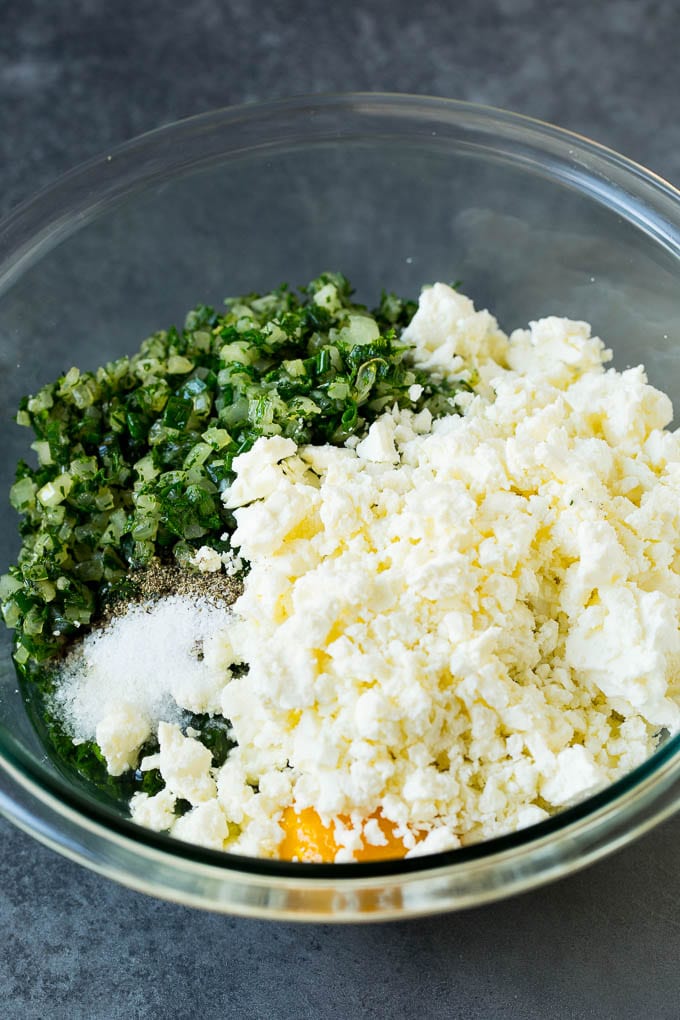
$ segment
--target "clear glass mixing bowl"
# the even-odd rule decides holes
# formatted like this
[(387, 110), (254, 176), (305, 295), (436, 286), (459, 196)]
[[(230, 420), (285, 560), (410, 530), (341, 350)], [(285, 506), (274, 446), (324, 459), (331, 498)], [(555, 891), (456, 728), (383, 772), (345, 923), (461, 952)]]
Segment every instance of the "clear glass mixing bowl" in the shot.
[[(648, 171), (582, 138), (512, 114), (441, 99), (361, 94), (306, 98), (218, 111), (155, 131), (85, 165), (15, 212), (0, 228), (0, 405), (3, 414), (0, 490), (8, 491), (16, 459), (25, 454), (28, 434), (10, 422), (19, 398), (73, 365), (88, 369), (135, 348), (154, 329), (182, 321), (186, 310), (198, 302), (219, 304), (226, 295), (306, 282), (324, 269), (340, 269), (357, 285), (358, 299), (374, 300), (382, 286), (416, 298), (422, 282), (461, 279), (478, 306), (490, 306), (506, 330), (548, 313), (588, 319), (614, 350), (616, 367), (645, 362), (651, 382), (680, 399), (680, 193)], [(647, 763), (609, 789), (537, 826), (466, 849), (405, 862), (332, 866), (276, 863), (196, 849), (142, 829), (61, 778), (43, 752), (27, 718), (11, 663), (9, 635), (2, 633), (0, 688), (0, 808), (15, 823), (61, 853), (139, 890), (189, 904), (243, 915), (341, 921), (398, 917), (453, 909), (505, 896), (575, 870), (623, 844), (673, 812), (680, 798), (680, 739), (669, 740)], [(17, 519), (7, 504), (1, 509), (0, 566), (4, 569), (18, 552)]]

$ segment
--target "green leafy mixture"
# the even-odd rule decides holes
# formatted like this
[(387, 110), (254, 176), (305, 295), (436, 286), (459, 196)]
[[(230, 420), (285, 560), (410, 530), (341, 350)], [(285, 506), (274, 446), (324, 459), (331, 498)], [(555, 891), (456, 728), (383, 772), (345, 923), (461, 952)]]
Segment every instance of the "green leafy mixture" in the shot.
[[(48, 701), (55, 682), (55, 665), (72, 642), (100, 619), (109, 604), (133, 595), (135, 572), (156, 562), (177, 563), (189, 570), (195, 549), (207, 542), (218, 550), (226, 550), (233, 521), (220, 496), (233, 478), (233, 460), (262, 436), (283, 435), (300, 444), (342, 444), (352, 435), (363, 435), (372, 421), (394, 403), (419, 411), (427, 407), (434, 417), (453, 412), (455, 393), (470, 384), (436, 381), (412, 365), (400, 334), (415, 312), (416, 304), (385, 293), (374, 312), (352, 302), (349, 282), (339, 274), (327, 272), (296, 293), (283, 286), (269, 294), (227, 299), (224, 313), (202, 304), (188, 314), (184, 328), (157, 332), (143, 342), (139, 353), (113, 361), (91, 373), (73, 369), (21, 402), (16, 421), (34, 430), (37, 467), (20, 460), (9, 499), (21, 516), (22, 545), (17, 562), (0, 580), (0, 600), (5, 623), (15, 630), (14, 657), (29, 707), (41, 734), (59, 760), (100, 787), (126, 799), (137, 789), (153, 794), (163, 783), (153, 771), (110, 777), (96, 743), (75, 744), (48, 710)], [(228, 752), (228, 723), (188, 716), (186, 725), (198, 730), (219, 765)], [(408, 394), (414, 384), (423, 388), (415, 401)], [(142, 753), (155, 751), (152, 741)]]

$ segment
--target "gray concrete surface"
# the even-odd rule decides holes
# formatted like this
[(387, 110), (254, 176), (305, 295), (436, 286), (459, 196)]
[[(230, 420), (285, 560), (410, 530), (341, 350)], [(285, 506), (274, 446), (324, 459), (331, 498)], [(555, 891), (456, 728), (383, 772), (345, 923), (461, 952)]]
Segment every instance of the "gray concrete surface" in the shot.
[[(673, 820), (605, 862), (542, 890), (461, 914), (377, 927), (300, 926), (220, 917), (146, 898), (86, 872), (0, 821), (0, 1017), (5, 1018), (269, 1018), (517, 1018), (676, 1018), (680, 1013), (680, 870), (676, 854), (680, 820)], [(324, 4), (306, 0), (194, 0), (190, 4), (144, 0), (0, 0), (0, 215), (74, 164), (148, 128), (217, 106), (305, 92), (359, 89), (429, 93), (493, 104), (553, 121), (611, 145), (680, 184), (680, 122), (678, 115), (680, 16), (676, 2), (507, 0), (468, 3), (394, 0)]]

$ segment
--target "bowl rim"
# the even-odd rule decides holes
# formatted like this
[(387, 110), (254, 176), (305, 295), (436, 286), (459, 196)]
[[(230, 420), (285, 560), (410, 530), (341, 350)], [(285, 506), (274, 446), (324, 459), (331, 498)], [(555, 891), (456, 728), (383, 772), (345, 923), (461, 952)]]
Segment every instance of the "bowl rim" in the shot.
[[(508, 138), (521, 137), (528, 143), (540, 139), (542, 150), (554, 150), (564, 156), (564, 146), (572, 159), (568, 178), (576, 187), (592, 176), (597, 177), (601, 201), (606, 196), (630, 211), (628, 200), (631, 196), (627, 187), (635, 182), (647, 198), (655, 197), (666, 214), (676, 212), (673, 250), (680, 253), (680, 218), (677, 214), (680, 190), (660, 175), (611, 148), (578, 133), (530, 116), (489, 105), (435, 96), (395, 92), (332, 92), (300, 95), (222, 107), (172, 121), (117, 144), (81, 162), (56, 177), (54, 181), (23, 200), (0, 220), (0, 293), (7, 287), (8, 248), (14, 273), (24, 269), (33, 249), (41, 255), (103, 210), (106, 203), (120, 198), (135, 184), (151, 180), (160, 173), (151, 156), (167, 136), (189, 138), (202, 136), (206, 131), (242, 130), (253, 125), (265, 125), (273, 132), (268, 143), (259, 142), (257, 149), (280, 149), (285, 137), (277, 129), (283, 114), (316, 120), (317, 142), (347, 140), (352, 132), (343, 133), (334, 115), (370, 117), (401, 114), (413, 123), (424, 120), (423, 137), (437, 135), (432, 123), (449, 128), (452, 120), (479, 128), (488, 120), (504, 130)], [(176, 150), (171, 165), (176, 169), (197, 167), (196, 161)], [(654, 217), (639, 224), (652, 233), (657, 225)], [(62, 204), (68, 208), (72, 224), (65, 222)], [(96, 202), (92, 200), (95, 182), (100, 187)], [(659, 240), (668, 240), (663, 229)]]
[[(286, 145), (298, 146), (301, 124), (307, 133), (306, 146), (355, 139), (358, 123), (365, 124), (363, 138), (380, 119), (394, 122), (397, 138), (406, 121), (418, 135), (450, 145), (466, 131), (473, 139), (495, 134), (511, 147), (519, 163), (541, 152), (552, 160), (550, 176), (587, 193), (605, 206), (626, 210), (629, 220), (680, 258), (680, 191), (660, 176), (615, 151), (578, 134), (531, 117), (489, 106), (438, 97), (393, 93), (339, 92), (307, 95), (222, 108), (175, 121), (133, 138), (76, 166), (11, 211), (0, 223), (0, 294), (54, 246), (125, 197), (168, 173), (165, 145), (169, 138), (178, 152), (170, 166), (173, 177), (197, 169), (197, 161), (183, 156), (179, 140), (231, 133), (233, 147), (206, 155), (206, 166), (215, 163), (219, 155), (284, 151)], [(341, 881), (344, 886), (383, 879), (406, 882), (433, 875), (442, 876), (485, 860), (510, 859), (526, 850), (541, 850), (560, 833), (572, 838), (591, 825), (607, 826), (627, 805), (645, 816), (631, 833), (616, 833), (618, 846), (680, 807), (680, 792), (668, 800), (669, 785), (680, 779), (680, 735), (671, 739), (642, 764), (604, 790), (532, 827), (455, 850), (423, 857), (380, 863), (313, 865), (249, 858), (195, 847), (145, 829), (105, 811), (60, 780), (40, 772), (9, 733), (0, 744), (0, 763), (15, 785), (51, 811), (58, 805), (75, 814), (104, 840), (113, 835), (135, 853), (139, 849), (233, 877), (247, 874), (275, 885)], [(0, 796), (0, 812), (63, 852), (68, 852), (53, 825), (49, 833), (35, 830), (12, 795)], [(495, 898), (549, 880), (554, 870), (548, 869), (496, 890), (486, 898)], [(591, 851), (588, 861), (614, 848), (609, 837)], [(573, 858), (561, 872), (582, 866)], [(264, 130), (270, 132), (268, 143), (256, 137)], [(80, 851), (72, 855), (96, 868)], [(119, 880), (142, 887), (121, 873)], [(441, 910), (458, 905), (447, 900)]]

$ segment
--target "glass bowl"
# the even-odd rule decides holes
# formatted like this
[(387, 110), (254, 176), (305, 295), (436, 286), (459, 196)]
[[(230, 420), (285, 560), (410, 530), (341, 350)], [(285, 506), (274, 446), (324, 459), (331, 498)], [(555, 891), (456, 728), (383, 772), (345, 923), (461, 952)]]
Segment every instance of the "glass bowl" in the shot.
[[(10, 423), (19, 398), (72, 366), (91, 368), (135, 348), (153, 330), (178, 322), (198, 302), (218, 304), (227, 295), (304, 283), (325, 269), (339, 269), (356, 285), (359, 300), (373, 301), (384, 287), (415, 298), (424, 282), (460, 279), (478, 307), (490, 307), (506, 331), (548, 313), (586, 319), (614, 350), (616, 367), (645, 362), (652, 383), (680, 398), (680, 193), (648, 171), (585, 139), (513, 114), (443, 99), (362, 94), (303, 98), (218, 111), (152, 132), (74, 171), (9, 217), (0, 228), (0, 405), (3, 414), (0, 489), (8, 492), (16, 460), (26, 452), (28, 433)], [(10, 640), (3, 627), (0, 686), (0, 808), (11, 820), (47, 845), (96, 871), (150, 894), (218, 911), (267, 917), (340, 921), (401, 917), (469, 906), (517, 892), (582, 867), (640, 834), (676, 809), (680, 795), (680, 737), (667, 741), (648, 762), (597, 796), (519, 833), (431, 857), (377, 864), (311, 865), (256, 860), (198, 849), (138, 827), (82, 789), (68, 784), (50, 764), (27, 718), (10, 657)], [(4, 501), (0, 534), (0, 565), (4, 570), (18, 552), (17, 517)]]

